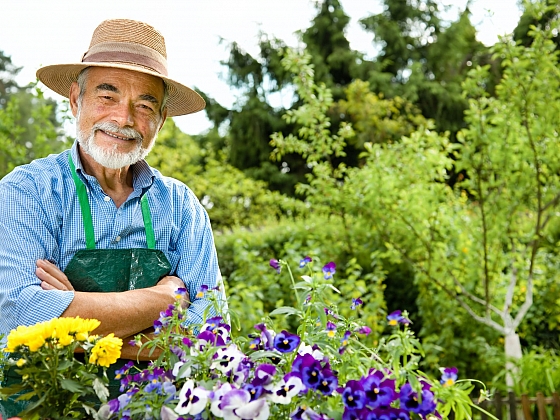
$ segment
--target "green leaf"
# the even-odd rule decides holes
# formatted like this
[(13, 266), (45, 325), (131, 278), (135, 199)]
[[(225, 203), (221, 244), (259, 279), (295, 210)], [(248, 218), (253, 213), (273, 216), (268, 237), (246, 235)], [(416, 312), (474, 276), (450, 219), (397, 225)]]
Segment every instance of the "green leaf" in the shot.
[(279, 357), (279, 354), (275, 352), (269, 351), (258, 351), (249, 355), (250, 359), (254, 361), (265, 358), (269, 358), (273, 359)]
[(72, 365), (73, 361), (74, 360), (63, 360), (59, 362), (57, 369), (58, 371), (62, 371), (67, 369)]
[(271, 312), (270, 311), (270, 315), (279, 315), (283, 314), (290, 315), (297, 315), (301, 317), (302, 316), (302, 312), (292, 307), (284, 306), (276, 309)]
[(95, 392), (95, 393), (102, 402), (106, 402), (109, 396), (109, 391), (106, 385), (102, 379), (98, 377), (96, 377), (93, 381), (92, 387)]
[(71, 392), (76, 393), (81, 393), (85, 390), (83, 386), (77, 382), (73, 380), (65, 378), (60, 381), (60, 385), (65, 389)]

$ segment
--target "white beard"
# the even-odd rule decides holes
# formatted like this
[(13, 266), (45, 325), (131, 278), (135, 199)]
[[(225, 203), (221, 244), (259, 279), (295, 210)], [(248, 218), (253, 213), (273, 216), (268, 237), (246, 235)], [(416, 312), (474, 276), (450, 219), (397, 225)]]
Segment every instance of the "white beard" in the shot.
[[(142, 135), (137, 131), (129, 127), (122, 128), (111, 122), (106, 122), (96, 123), (88, 134), (79, 130), (79, 124), (80, 114), (78, 110), (77, 121), (77, 139), (83, 151), (92, 157), (98, 163), (106, 168), (115, 169), (119, 169), (136, 163), (146, 157), (155, 143), (155, 137), (147, 148), (143, 147), (143, 142)], [(98, 146), (95, 142), (95, 134), (97, 130), (101, 130), (114, 133), (129, 138), (135, 138), (130, 142), (136, 142), (136, 147), (130, 152), (123, 153), (118, 151), (118, 147), (116, 143), (112, 149), (108, 149)]]

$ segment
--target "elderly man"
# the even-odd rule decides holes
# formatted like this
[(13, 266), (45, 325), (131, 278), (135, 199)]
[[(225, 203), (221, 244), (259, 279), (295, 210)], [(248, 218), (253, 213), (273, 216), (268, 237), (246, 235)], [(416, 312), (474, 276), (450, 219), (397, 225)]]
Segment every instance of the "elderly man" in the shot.
[[(100, 24), (94, 32), (89, 49), (83, 56), (81, 63), (49, 66), (39, 69), (37, 76), (48, 87), (68, 98), (77, 126), (76, 141), (71, 149), (17, 168), (0, 181), (0, 283), (0, 333), (6, 334), (19, 325), (27, 325), (61, 316), (76, 316), (99, 319), (102, 324), (95, 333), (104, 334), (112, 332), (125, 339), (149, 328), (162, 310), (175, 301), (175, 291), (180, 287), (186, 287), (190, 296), (189, 321), (198, 324), (209, 302), (195, 297), (202, 284), (212, 288), (220, 285), (221, 279), (209, 219), (204, 209), (191, 191), (181, 182), (163, 176), (144, 161), (167, 117), (188, 114), (202, 110), (206, 104), (197, 93), (168, 77), (165, 44), (161, 34), (145, 23), (127, 20), (109, 20)], [(122, 358), (136, 359), (138, 350), (124, 344)]]

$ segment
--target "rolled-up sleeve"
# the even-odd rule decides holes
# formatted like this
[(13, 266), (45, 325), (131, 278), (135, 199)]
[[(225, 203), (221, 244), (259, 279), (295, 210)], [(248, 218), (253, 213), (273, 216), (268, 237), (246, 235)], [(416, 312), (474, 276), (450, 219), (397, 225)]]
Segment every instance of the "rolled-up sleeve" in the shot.
[(34, 190), (34, 183), (29, 178), (29, 174), (12, 175), (10, 182), (3, 181), (0, 186), (0, 333), (6, 334), (19, 325), (29, 325), (60, 316), (72, 301), (75, 293), (66, 291), (45, 291), (40, 286), (40, 282), (35, 273), (35, 262), (39, 259), (57, 260), (59, 250), (56, 240), (55, 225), (52, 219), (57, 217), (55, 209), (49, 208), (49, 203), (42, 203), (40, 197)]

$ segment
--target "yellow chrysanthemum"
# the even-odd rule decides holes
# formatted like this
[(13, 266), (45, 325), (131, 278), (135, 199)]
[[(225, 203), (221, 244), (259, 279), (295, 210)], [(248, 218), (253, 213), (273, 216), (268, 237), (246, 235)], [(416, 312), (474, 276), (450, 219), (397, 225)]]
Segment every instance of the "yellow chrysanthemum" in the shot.
[(59, 346), (67, 346), (74, 341), (74, 337), (78, 340), (83, 341), (88, 338), (88, 334), (100, 325), (100, 321), (93, 319), (83, 319), (76, 317), (74, 318), (56, 318), (30, 326), (20, 326), (10, 332), (7, 338), (6, 352), (15, 352), (22, 346), (28, 347), (30, 352), (35, 352), (45, 345), (48, 340), (53, 341)]
[(123, 344), (122, 339), (116, 337), (115, 338), (113, 332), (107, 336), (99, 339), (93, 348), (88, 362), (99, 365), (99, 366), (108, 367), (115, 362), (120, 357), (122, 345)]
[(13, 352), (22, 346), (27, 346), (31, 352), (35, 352), (42, 347), (50, 336), (52, 331), (50, 321), (39, 323), (32, 326), (18, 326), (16, 329), (11, 331), (7, 338), (6, 352)]

